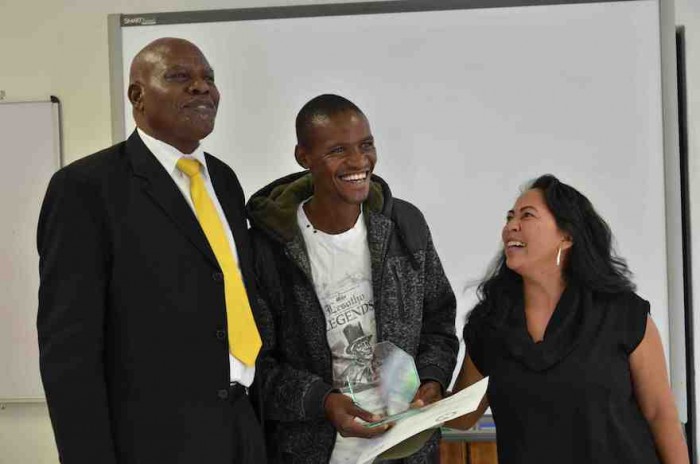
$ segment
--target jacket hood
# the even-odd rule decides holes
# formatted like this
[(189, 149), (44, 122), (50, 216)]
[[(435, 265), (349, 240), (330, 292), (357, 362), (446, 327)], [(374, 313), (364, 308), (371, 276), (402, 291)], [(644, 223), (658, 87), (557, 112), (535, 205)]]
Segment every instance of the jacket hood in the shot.
[[(284, 242), (290, 241), (298, 231), (298, 227), (296, 218), (298, 205), (313, 195), (313, 185), (311, 173), (307, 170), (285, 176), (269, 184), (258, 191), (251, 197), (246, 206), (247, 214), (252, 227), (263, 230), (269, 235), (279, 241)], [(373, 174), (371, 178), (370, 191), (367, 199), (363, 204), (364, 210), (390, 216), (392, 205), (392, 196), (388, 184), (378, 176)]]

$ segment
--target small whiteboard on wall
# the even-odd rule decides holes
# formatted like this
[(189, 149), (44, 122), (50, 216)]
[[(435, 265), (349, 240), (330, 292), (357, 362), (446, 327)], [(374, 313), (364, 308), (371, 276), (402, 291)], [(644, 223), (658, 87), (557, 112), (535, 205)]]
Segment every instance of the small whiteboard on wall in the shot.
[(39, 357), (36, 326), (39, 281), (38, 272), (38, 255), (36, 247), (36, 229), (41, 205), (50, 177), (60, 166), (60, 134), (59, 103), (46, 102), (0, 103), (0, 139), (2, 143), (0, 181), (3, 190), (0, 196), (0, 209), (3, 225), (0, 230), (0, 328), (0, 402), (42, 401), (44, 397), (39, 370)]

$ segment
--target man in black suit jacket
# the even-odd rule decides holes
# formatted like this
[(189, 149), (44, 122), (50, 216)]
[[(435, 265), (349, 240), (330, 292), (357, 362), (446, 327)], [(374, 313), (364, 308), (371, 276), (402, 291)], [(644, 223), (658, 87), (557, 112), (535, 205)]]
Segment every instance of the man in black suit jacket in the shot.
[(261, 431), (246, 392), (256, 369), (229, 354), (223, 272), (197, 218), (189, 193), (189, 178), (174, 167), (179, 155), (198, 159), (212, 199), (241, 272), (251, 307), (256, 300), (242, 189), (233, 171), (224, 163), (202, 151), (198, 142), (212, 131), (219, 100), (212, 69), (198, 47), (182, 39), (159, 39), (142, 50), (132, 63), (128, 93), (138, 129), (126, 141), (82, 159), (58, 171), (50, 182), (39, 219), (38, 240), (41, 279), (38, 318), (41, 374), (62, 464), (205, 464), (259, 463), (265, 460)]

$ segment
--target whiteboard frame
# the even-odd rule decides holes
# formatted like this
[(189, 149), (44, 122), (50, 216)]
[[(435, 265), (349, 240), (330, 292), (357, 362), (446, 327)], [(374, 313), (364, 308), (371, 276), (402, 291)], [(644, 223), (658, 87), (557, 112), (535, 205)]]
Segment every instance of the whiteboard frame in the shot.
[[(112, 113), (112, 136), (114, 144), (125, 139), (123, 96), (124, 82), (122, 63), (122, 27), (145, 27), (152, 25), (210, 22), (241, 21), (260, 19), (290, 18), (448, 10), (484, 8), (502, 8), (506, 7), (625, 2), (641, 0), (521, 0), (407, 0), (357, 3), (326, 4), (179, 12), (109, 15), (110, 82)], [(656, 0), (659, 6), (660, 32), (662, 100), (666, 226), (667, 241), (666, 245), (668, 272), (667, 276), (669, 332), (669, 360), (672, 386), (682, 422), (688, 422), (687, 410), (686, 357), (684, 314), (684, 292), (693, 290), (683, 287), (683, 252), (682, 239), (680, 165), (678, 142), (678, 102), (676, 73), (675, 25), (673, 0)]]

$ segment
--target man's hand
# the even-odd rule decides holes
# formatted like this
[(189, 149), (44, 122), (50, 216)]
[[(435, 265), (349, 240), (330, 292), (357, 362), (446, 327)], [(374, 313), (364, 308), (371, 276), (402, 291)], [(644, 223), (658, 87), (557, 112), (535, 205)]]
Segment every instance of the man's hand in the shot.
[(385, 432), (390, 426), (389, 424), (368, 429), (354, 419), (357, 417), (367, 422), (375, 422), (381, 419), (381, 417), (366, 411), (356, 406), (349, 397), (341, 393), (330, 393), (326, 398), (324, 405), (325, 413), (326, 417), (343, 437), (352, 437), (371, 438)]
[(436, 381), (426, 381), (419, 388), (411, 404), (411, 408), (419, 408), (443, 399), (441, 384)]

